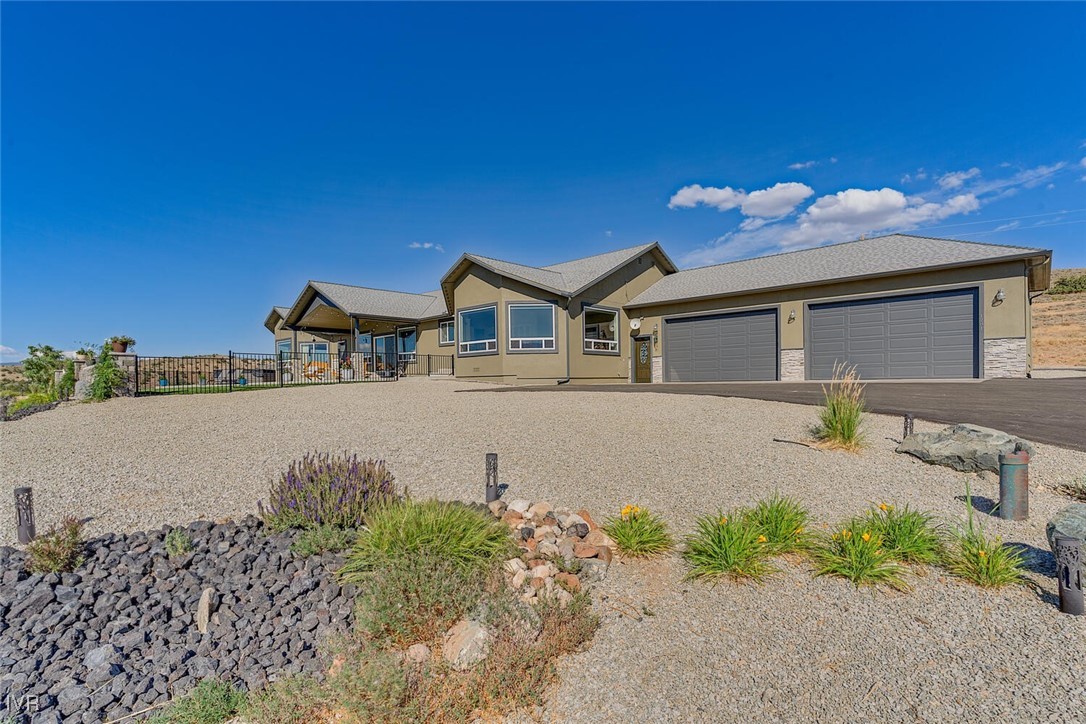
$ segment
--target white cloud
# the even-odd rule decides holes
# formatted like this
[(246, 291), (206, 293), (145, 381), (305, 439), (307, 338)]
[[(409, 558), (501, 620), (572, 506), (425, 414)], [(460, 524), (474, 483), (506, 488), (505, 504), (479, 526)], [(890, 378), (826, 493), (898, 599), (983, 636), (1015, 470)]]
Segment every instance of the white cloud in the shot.
[(1008, 230), (1015, 229), (1020, 227), (1020, 221), (1015, 220), (1005, 224), (998, 226), (992, 230), (996, 232)]
[(814, 194), (814, 190), (805, 184), (795, 182), (778, 183), (767, 189), (751, 192), (741, 206), (741, 212), (747, 216), (770, 218), (780, 217), (792, 212), (802, 201)]
[(818, 161), (810, 160), (805, 162), (798, 162), (788, 165), (788, 168), (792, 170), (800, 170), (810, 168), (816, 166)]
[(1084, 168), (1086, 168), (1086, 157), (1083, 157), (1081, 160), (1079, 165)]
[(829, 159), (831, 164), (835, 164), (838, 162), (838, 158), (836, 157), (830, 157), (830, 159)]
[(0, 345), (0, 361), (20, 361), (25, 356), (23, 355), (13, 348), (5, 345)]
[(970, 185), (970, 191), (979, 196), (999, 192), (995, 198), (1015, 194), (1019, 187), (1033, 188), (1047, 181), (1067, 166), (1067, 162), (1060, 162), (1055, 164), (1039, 166), (1020, 170), (1011, 176), (1000, 179), (987, 180)]
[(411, 242), (408, 246), (409, 249), (431, 249), (440, 253), (444, 253), (443, 245), (430, 242)]
[(907, 173), (902, 177), (901, 182), (903, 184), (922, 181), (928, 179), (928, 174), (924, 168), (918, 168), (914, 174)]
[(668, 204), (669, 208), (693, 208), (700, 204), (713, 207), (723, 211), (738, 207), (747, 196), (743, 190), (736, 190), (726, 186), (722, 188), (712, 187), (703, 187), (697, 183), (682, 188), (672, 196)]
[(980, 175), (979, 168), (974, 167), (964, 171), (950, 172), (940, 177), (937, 182), (940, 188), (947, 190), (961, 188), (967, 180), (974, 178)]
[(613, 231), (611, 230), (607, 230), (603, 233), (609, 238), (613, 236)]

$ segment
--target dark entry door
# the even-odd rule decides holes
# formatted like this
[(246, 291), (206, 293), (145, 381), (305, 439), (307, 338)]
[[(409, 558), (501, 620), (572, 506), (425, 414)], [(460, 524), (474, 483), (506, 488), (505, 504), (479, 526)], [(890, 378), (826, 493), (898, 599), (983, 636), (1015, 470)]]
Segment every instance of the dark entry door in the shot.
[(639, 337), (634, 339), (633, 350), (633, 357), (634, 383), (652, 383), (652, 362), (651, 337)]

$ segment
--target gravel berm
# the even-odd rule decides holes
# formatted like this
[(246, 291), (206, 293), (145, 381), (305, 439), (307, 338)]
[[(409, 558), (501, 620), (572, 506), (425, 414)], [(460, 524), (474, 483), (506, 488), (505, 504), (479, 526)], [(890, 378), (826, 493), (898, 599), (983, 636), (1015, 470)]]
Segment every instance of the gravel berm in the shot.
[[(485, 452), (497, 452), (506, 494), (605, 513), (635, 502), (662, 514), (680, 535), (690, 529), (697, 515), (750, 503), (776, 489), (805, 501), (818, 524), (830, 525), (879, 501), (922, 508), (952, 522), (964, 518), (967, 480), (981, 509), (999, 497), (997, 476), (965, 475), (892, 452), (901, 434), (900, 418), (870, 416), (867, 449), (859, 455), (818, 451), (772, 439), (806, 440), (817, 411), (811, 407), (736, 398), (595, 392), (559, 395), (463, 393), (478, 386), (452, 380), (408, 379), (391, 383), (136, 399), (64, 406), (0, 426), (0, 543), (14, 542), (12, 487), (33, 485), (40, 530), (67, 513), (90, 518), (90, 532), (129, 531), (251, 513), (272, 477), (308, 450), (343, 450), (385, 459), (414, 497), (482, 499)], [(814, 579), (804, 565), (796, 562), (761, 587), (686, 583), (677, 556), (650, 563), (618, 563), (597, 596), (604, 623), (591, 649), (562, 662), (562, 682), (547, 700), (557, 720), (628, 721), (905, 719), (943, 721), (950, 718), (1081, 721), (1086, 700), (1086, 621), (1059, 614), (1044, 526), (1050, 516), (1071, 501), (1050, 491), (1053, 485), (1086, 475), (1086, 454), (1038, 444), (1031, 470), (1031, 519), (1017, 524), (980, 514), (985, 529), (1028, 547), (1031, 585), (990, 593), (930, 571), (906, 594), (859, 591), (833, 579)], [(918, 421), (918, 431), (941, 427)]]

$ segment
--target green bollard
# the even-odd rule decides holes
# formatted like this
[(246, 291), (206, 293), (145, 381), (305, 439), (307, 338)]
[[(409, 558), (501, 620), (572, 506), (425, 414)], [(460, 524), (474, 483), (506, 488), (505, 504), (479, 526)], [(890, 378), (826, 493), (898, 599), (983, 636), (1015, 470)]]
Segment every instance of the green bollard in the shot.
[(1028, 466), (1030, 457), (1028, 452), (1017, 449), (1014, 453), (1000, 454), (1000, 489), (999, 512), (1000, 517), (1005, 520), (1028, 520)]

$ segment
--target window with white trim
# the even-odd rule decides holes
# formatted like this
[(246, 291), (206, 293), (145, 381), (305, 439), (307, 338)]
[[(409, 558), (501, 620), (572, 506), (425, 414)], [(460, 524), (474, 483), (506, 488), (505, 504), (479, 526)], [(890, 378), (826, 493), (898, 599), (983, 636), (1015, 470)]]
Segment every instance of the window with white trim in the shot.
[(452, 319), (439, 322), (439, 345), (441, 346), (454, 345), (456, 340), (455, 331), (455, 323)]
[(410, 327), (397, 329), (397, 353), (400, 360), (411, 362), (415, 361), (416, 347), (416, 327)]
[(288, 338), (289, 339), (281, 339), (276, 341), (276, 351), (279, 356), (289, 356), (292, 350), (292, 340)]
[(619, 353), (619, 344), (617, 336), (620, 325), (618, 310), (589, 307), (585, 307), (583, 315), (584, 333), (584, 351), (591, 352), (598, 352)]
[(555, 349), (555, 323), (554, 304), (510, 304), (508, 308), (509, 318), (509, 350), (514, 351), (551, 351)]
[(457, 334), (459, 341), (458, 348), (460, 354), (497, 352), (497, 320), (496, 305), (468, 310), (462, 310), (458, 312), (458, 327)]
[(298, 343), (299, 350), (307, 362), (312, 361), (325, 362), (329, 362), (329, 346), (327, 342), (314, 343), (313, 341), (306, 343)]

